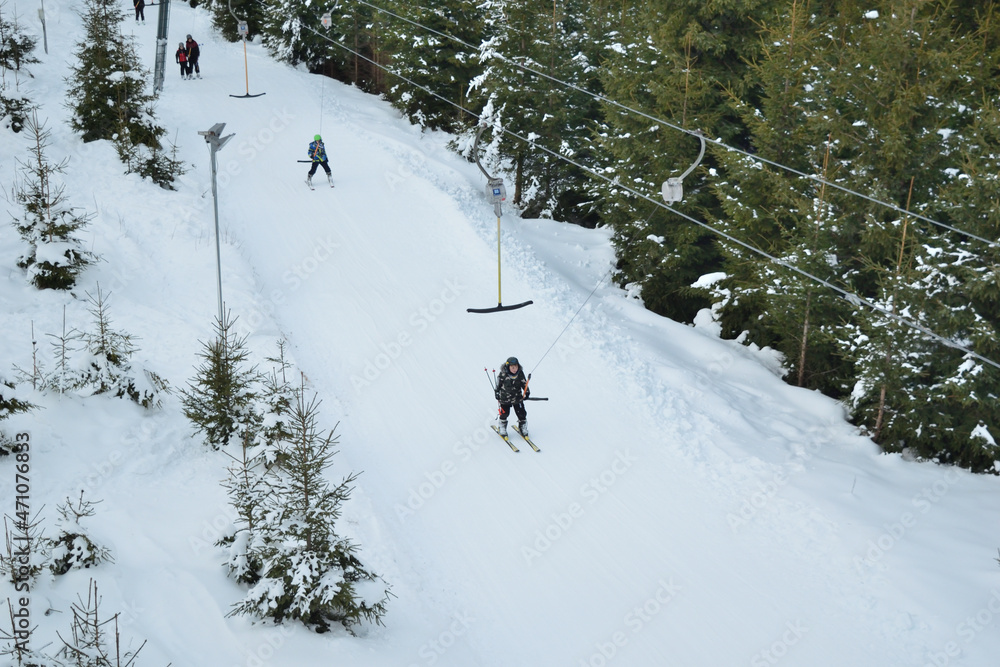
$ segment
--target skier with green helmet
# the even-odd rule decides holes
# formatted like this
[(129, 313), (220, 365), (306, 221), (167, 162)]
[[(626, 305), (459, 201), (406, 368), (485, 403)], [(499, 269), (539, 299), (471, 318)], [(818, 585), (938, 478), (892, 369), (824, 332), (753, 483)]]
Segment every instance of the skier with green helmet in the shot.
[(309, 144), (308, 154), (312, 162), (310, 170), (307, 177), (307, 183), (312, 189), (312, 178), (316, 171), (318, 166), (322, 166), (327, 176), (330, 186), (333, 187), (332, 175), (324, 145), (321, 135), (317, 134), (314, 137), (314, 141)]
[(526, 377), (516, 357), (510, 357), (503, 365), (497, 377), (495, 395), (499, 405), (500, 428), (499, 433), (503, 436), (507, 437), (507, 422), (512, 407), (518, 419), (518, 428), (524, 437), (528, 437), (524, 401), (530, 394)]

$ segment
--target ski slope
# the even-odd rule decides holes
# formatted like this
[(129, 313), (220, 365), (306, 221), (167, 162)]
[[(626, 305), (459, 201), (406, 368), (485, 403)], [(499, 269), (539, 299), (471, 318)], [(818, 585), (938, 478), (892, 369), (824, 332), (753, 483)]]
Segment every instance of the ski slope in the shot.
[[(209, 151), (198, 133), (221, 121), (234, 136), (218, 155), (223, 298), (261, 363), (282, 336), (341, 444), (331, 478), (363, 470), (339, 529), (360, 543), (362, 560), (390, 583), (395, 596), (383, 627), (324, 634), (224, 617), (242, 590), (225, 576), (222, 553), (212, 545), (232, 521), (221, 481), (227, 460), (192, 439), (176, 394), (152, 414), (111, 401), (41, 396), (44, 409), (10, 421), (31, 431), (37, 444), (33, 494), (50, 508), (82, 487), (103, 501), (93, 526), (115, 552), (116, 564), (40, 583), (33, 605), (43, 635), (61, 627), (43, 613), (45, 604), (64, 612), (91, 575), (100, 583), (107, 610), (122, 610), (129, 641), (146, 641), (141, 665), (577, 666), (742, 665), (858, 666), (995, 665), (1000, 646), (999, 480), (883, 454), (849, 425), (835, 401), (782, 383), (775, 354), (722, 340), (706, 312), (693, 327), (654, 316), (610, 282), (614, 258), (607, 231), (515, 217), (506, 206), (502, 220), (503, 301), (535, 303), (515, 311), (480, 316), (465, 309), (493, 306), (497, 297), (496, 221), (480, 170), (445, 148), (449, 137), (412, 127), (384, 102), (344, 85), (272, 61), (258, 44), (247, 49), (251, 100), (229, 97), (245, 92), (243, 48), (212, 35), (207, 13), (174, 2), (168, 47), (190, 32), (201, 43), (203, 80), (181, 81), (171, 63), (156, 112), (189, 168), (174, 193), (125, 175), (108, 144), (82, 145), (65, 123), (64, 81), (80, 19), (66, 0), (47, 8), (50, 49), (29, 85), (53, 134), (51, 157), (71, 156), (66, 193), (96, 214), (86, 241), (105, 260), (83, 275), (77, 297), (100, 286), (113, 293), (112, 320), (141, 339), (141, 357), (176, 388), (187, 384), (218, 310)], [(58, 333), (64, 307), (82, 329), (87, 305), (66, 295), (35, 292), (14, 267), (2, 276), (3, 361), (30, 365), (30, 330)], [(542, 451), (513, 453), (490, 429), (497, 409), (485, 377), (513, 354), (532, 375), (532, 395), (550, 399), (528, 404), (530, 432)], [(306, 188), (305, 148), (316, 132), (325, 138), (336, 188)], [(3, 183), (12, 183), (25, 137), (3, 133), (0, 144)], [(155, 8), (147, 25), (132, 26), (153, 69)], [(20, 247), (10, 228), (0, 239), (2, 266), (13, 267)], [(12, 475), (1, 472), (0, 497), (7, 497)]]

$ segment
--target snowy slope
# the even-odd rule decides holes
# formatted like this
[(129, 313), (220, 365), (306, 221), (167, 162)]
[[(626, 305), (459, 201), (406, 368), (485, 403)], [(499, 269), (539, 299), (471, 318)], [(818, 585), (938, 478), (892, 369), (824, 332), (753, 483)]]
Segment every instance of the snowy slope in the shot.
[[(261, 361), (286, 336), (296, 363), (320, 398), (328, 429), (338, 424), (341, 450), (331, 477), (364, 471), (339, 529), (359, 542), (364, 563), (384, 575), (395, 593), (384, 627), (367, 627), (358, 637), (268, 626), (225, 617), (241, 590), (226, 578), (215, 542), (232, 520), (221, 486), (226, 460), (191, 438), (176, 395), (153, 414), (111, 401), (36, 396), (45, 408), (12, 421), (35, 438), (32, 497), (48, 510), (82, 488), (102, 503), (91, 525), (115, 553), (116, 564), (39, 584), (32, 603), (41, 633), (52, 638), (90, 575), (99, 581), (106, 611), (122, 611), (127, 638), (148, 642), (140, 664), (209, 665), (808, 665), (994, 665), (1000, 645), (1000, 570), (996, 565), (998, 480), (884, 455), (852, 430), (834, 401), (783, 384), (771, 354), (722, 340), (706, 317), (693, 328), (656, 317), (609, 283), (614, 259), (607, 232), (503, 214), (503, 302), (535, 301), (528, 308), (500, 314), (468, 314), (465, 308), (493, 306), (497, 295), (496, 223), (479, 170), (446, 150), (447, 136), (419, 132), (373, 96), (271, 61), (259, 46), (249, 45), (250, 90), (267, 94), (251, 100), (228, 96), (245, 92), (243, 48), (212, 36), (206, 14), (174, 2), (169, 46), (189, 32), (201, 39), (203, 81), (181, 81), (171, 65), (157, 111), (190, 168), (175, 193), (123, 175), (109, 145), (79, 143), (65, 124), (64, 80), (79, 22), (71, 2), (46, 7), (51, 49), (29, 86), (53, 132), (52, 158), (72, 157), (66, 191), (78, 205), (97, 212), (87, 242), (105, 261), (85, 273), (77, 293), (110, 290), (114, 324), (140, 337), (141, 357), (176, 387), (186, 384), (216, 313), (214, 237), (208, 151), (197, 132), (221, 121), (236, 136), (219, 154), (224, 297)], [(2, 275), (0, 360), (30, 366), (32, 323), (42, 346), (61, 327), (63, 304), (71, 327), (86, 328), (86, 303), (67, 295), (35, 292), (13, 267)], [(512, 453), (489, 429), (496, 407), (483, 375), (514, 354), (532, 374), (533, 395), (551, 399), (528, 404), (530, 429), (543, 452)], [(305, 188), (305, 147), (317, 131), (327, 143), (337, 188)], [(0, 134), (0, 176), (8, 192), (25, 137)], [(14, 267), (20, 243), (9, 227), (0, 238), (0, 266)], [(151, 69), (156, 21), (134, 28)], [(12, 498), (13, 472), (0, 473), (0, 498)]]

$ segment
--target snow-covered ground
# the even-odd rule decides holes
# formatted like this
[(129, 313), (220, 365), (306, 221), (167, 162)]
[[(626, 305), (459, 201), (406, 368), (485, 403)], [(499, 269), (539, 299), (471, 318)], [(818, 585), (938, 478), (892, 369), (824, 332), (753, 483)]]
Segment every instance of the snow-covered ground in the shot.
[[(202, 80), (181, 81), (171, 61), (156, 112), (189, 169), (174, 193), (125, 175), (109, 144), (84, 144), (68, 129), (64, 81), (79, 34), (78, 3), (51, 0), (46, 5), (49, 49), (27, 86), (53, 136), (49, 159), (71, 158), (64, 180), (71, 203), (96, 214), (85, 235), (87, 247), (104, 260), (84, 273), (74, 294), (35, 291), (15, 265), (22, 243), (10, 225), (0, 226), (0, 363), (30, 368), (32, 326), (43, 354), (63, 327), (88, 328), (86, 293), (109, 292), (112, 324), (140, 338), (136, 361), (183, 388), (217, 314), (214, 231), (208, 148), (198, 133), (221, 121), (235, 138), (218, 154), (224, 298), (260, 363), (285, 336), (297, 367), (321, 398), (325, 428), (337, 426), (341, 447), (330, 477), (363, 471), (338, 529), (361, 544), (361, 559), (393, 586), (386, 626), (323, 634), (225, 617), (242, 592), (224, 573), (224, 554), (213, 546), (232, 520), (221, 485), (227, 459), (193, 439), (175, 392), (157, 412), (109, 399), (33, 396), (43, 407), (4, 424), (33, 436), (29, 495), (52, 533), (56, 505), (81, 491), (101, 503), (89, 526), (116, 563), (39, 582), (30, 599), (39, 637), (54, 641), (68, 629), (69, 606), (95, 577), (107, 615), (120, 611), (123, 639), (134, 647), (146, 639), (141, 665), (483, 665), (612, 665), (993, 666), (1000, 651), (999, 480), (884, 454), (847, 424), (836, 402), (782, 383), (773, 354), (721, 340), (707, 316), (692, 327), (656, 317), (609, 282), (614, 259), (608, 232), (503, 214), (503, 302), (534, 300), (533, 306), (498, 314), (468, 314), (465, 308), (493, 306), (497, 295), (496, 222), (479, 170), (447, 150), (444, 135), (419, 132), (382, 101), (348, 87), (272, 61), (259, 45), (248, 45), (250, 92), (266, 95), (245, 100), (243, 48), (212, 35), (207, 13), (173, 2), (168, 48), (191, 32), (202, 46)], [(532, 393), (550, 400), (528, 404), (530, 431), (543, 452), (513, 452), (489, 430), (496, 407), (485, 376), (514, 354), (532, 374)], [(317, 131), (325, 137), (337, 188), (305, 188), (305, 147)], [(9, 194), (28, 138), (0, 132), (0, 180)], [(156, 7), (144, 26), (127, 21), (153, 69)], [(14, 462), (0, 460), (0, 497), (13, 513)]]

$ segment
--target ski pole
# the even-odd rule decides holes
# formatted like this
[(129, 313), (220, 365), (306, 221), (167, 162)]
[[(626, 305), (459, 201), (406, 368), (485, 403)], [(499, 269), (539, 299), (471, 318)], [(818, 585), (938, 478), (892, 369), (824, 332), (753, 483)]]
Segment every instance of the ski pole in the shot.
[(490, 377), (488, 369), (484, 366), (484, 372), (486, 372), (488, 380), (491, 385), (491, 387), (495, 392), (496, 388), (494, 382)]

